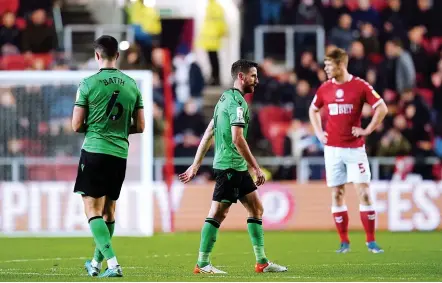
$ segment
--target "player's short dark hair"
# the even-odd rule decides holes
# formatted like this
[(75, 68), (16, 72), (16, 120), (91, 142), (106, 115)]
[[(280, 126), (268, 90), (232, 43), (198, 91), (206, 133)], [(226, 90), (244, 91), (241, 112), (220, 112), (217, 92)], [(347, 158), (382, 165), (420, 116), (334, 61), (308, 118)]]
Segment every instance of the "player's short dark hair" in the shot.
[(236, 79), (239, 73), (247, 73), (252, 67), (258, 68), (258, 64), (252, 61), (247, 60), (243, 59), (240, 59), (232, 64), (231, 71), (231, 75), (234, 80)]
[(349, 61), (348, 55), (344, 49), (340, 48), (334, 48), (328, 52), (325, 57), (325, 60), (328, 60), (333, 62), (338, 65), (342, 63), (344, 63), (346, 66), (348, 63), (348, 59)]
[(113, 59), (117, 56), (118, 50), (118, 42), (114, 37), (107, 35), (103, 35), (94, 41), (93, 46), (95, 51), (99, 53), (102, 57), (104, 59)]

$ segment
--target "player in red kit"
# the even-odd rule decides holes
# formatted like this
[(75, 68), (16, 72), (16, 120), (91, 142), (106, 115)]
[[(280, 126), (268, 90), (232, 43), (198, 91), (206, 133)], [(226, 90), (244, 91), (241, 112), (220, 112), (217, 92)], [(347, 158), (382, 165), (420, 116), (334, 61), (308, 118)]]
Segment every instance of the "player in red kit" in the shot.
[[(337, 253), (347, 253), (350, 249), (350, 243), (348, 235), (348, 224), (349, 220), (344, 198), (346, 183), (353, 183), (358, 193), (360, 204), (360, 216), (366, 235), (366, 243), (369, 251), (375, 253), (382, 253), (383, 251), (377, 244), (375, 240), (375, 212), (369, 192), (369, 184), (371, 177), (369, 165), (364, 143), (364, 137), (369, 135), (380, 125), (388, 111), (387, 107), (383, 100), (372, 87), (365, 81), (348, 73), (347, 69), (348, 61), (348, 56), (344, 50), (337, 48), (327, 54), (325, 60), (325, 71), (329, 79), (319, 88), (309, 110), (310, 120), (318, 138), (324, 145), (324, 154), (327, 186), (332, 188), (332, 206), (331, 210), (341, 241), (341, 245)], [(370, 123), (365, 129), (361, 128), (361, 114), (364, 103), (370, 104), (374, 110), (374, 114)], [(327, 119), (326, 130), (324, 131), (321, 124), (321, 117), (319, 112), (324, 106)]]

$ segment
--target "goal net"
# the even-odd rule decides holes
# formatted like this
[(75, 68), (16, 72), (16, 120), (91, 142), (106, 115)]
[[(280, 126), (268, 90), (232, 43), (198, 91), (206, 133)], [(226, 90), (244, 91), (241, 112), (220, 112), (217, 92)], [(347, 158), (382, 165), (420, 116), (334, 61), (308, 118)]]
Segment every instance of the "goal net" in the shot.
[[(14, 71), (0, 73), (0, 234), (10, 235), (29, 234), (53, 235), (60, 236), (90, 235), (81, 199), (78, 195), (72, 193), (84, 134), (74, 133), (71, 128), (71, 119), (77, 88), (80, 81), (95, 72), (83, 71)], [(153, 162), (152, 97), (152, 76), (150, 71), (126, 71), (128, 75), (135, 79), (143, 96), (145, 111), (146, 125), (144, 134), (130, 136), (129, 154), (125, 181), (117, 207), (116, 220), (116, 235), (153, 235), (153, 199), (152, 192), (153, 178), (152, 174)]]

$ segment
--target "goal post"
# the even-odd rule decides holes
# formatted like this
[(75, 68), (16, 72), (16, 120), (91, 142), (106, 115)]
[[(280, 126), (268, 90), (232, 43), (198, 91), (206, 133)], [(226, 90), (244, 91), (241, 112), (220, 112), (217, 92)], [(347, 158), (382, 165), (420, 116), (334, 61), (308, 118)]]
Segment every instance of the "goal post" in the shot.
[[(0, 234), (11, 236), (28, 235), (55, 236), (91, 236), (80, 198), (72, 192), (76, 174), (79, 155), (84, 136), (73, 132), (70, 126), (71, 117), (78, 85), (83, 78), (93, 75), (97, 71), (0, 71), (0, 108), (2, 112), (0, 126)], [(130, 135), (129, 154), (125, 181), (117, 204), (116, 219), (116, 236), (153, 236), (154, 223), (153, 208), (153, 118), (152, 73), (148, 71), (123, 71), (136, 81), (143, 98), (146, 124), (144, 134)]]

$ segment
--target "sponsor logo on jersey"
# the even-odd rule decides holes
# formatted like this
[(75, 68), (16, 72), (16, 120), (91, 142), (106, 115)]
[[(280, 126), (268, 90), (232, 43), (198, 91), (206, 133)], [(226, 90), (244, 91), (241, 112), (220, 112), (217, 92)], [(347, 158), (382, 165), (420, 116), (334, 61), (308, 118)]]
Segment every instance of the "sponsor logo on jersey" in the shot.
[(342, 104), (334, 103), (328, 105), (329, 111), (329, 115), (333, 116), (338, 115), (346, 115), (351, 114), (354, 106), (352, 105), (354, 104)]
[(241, 123), (245, 123), (244, 116), (244, 108), (242, 107), (237, 107), (237, 122)]
[(375, 220), (376, 215), (374, 214), (368, 214), (368, 220), (372, 220), (371, 221)]

